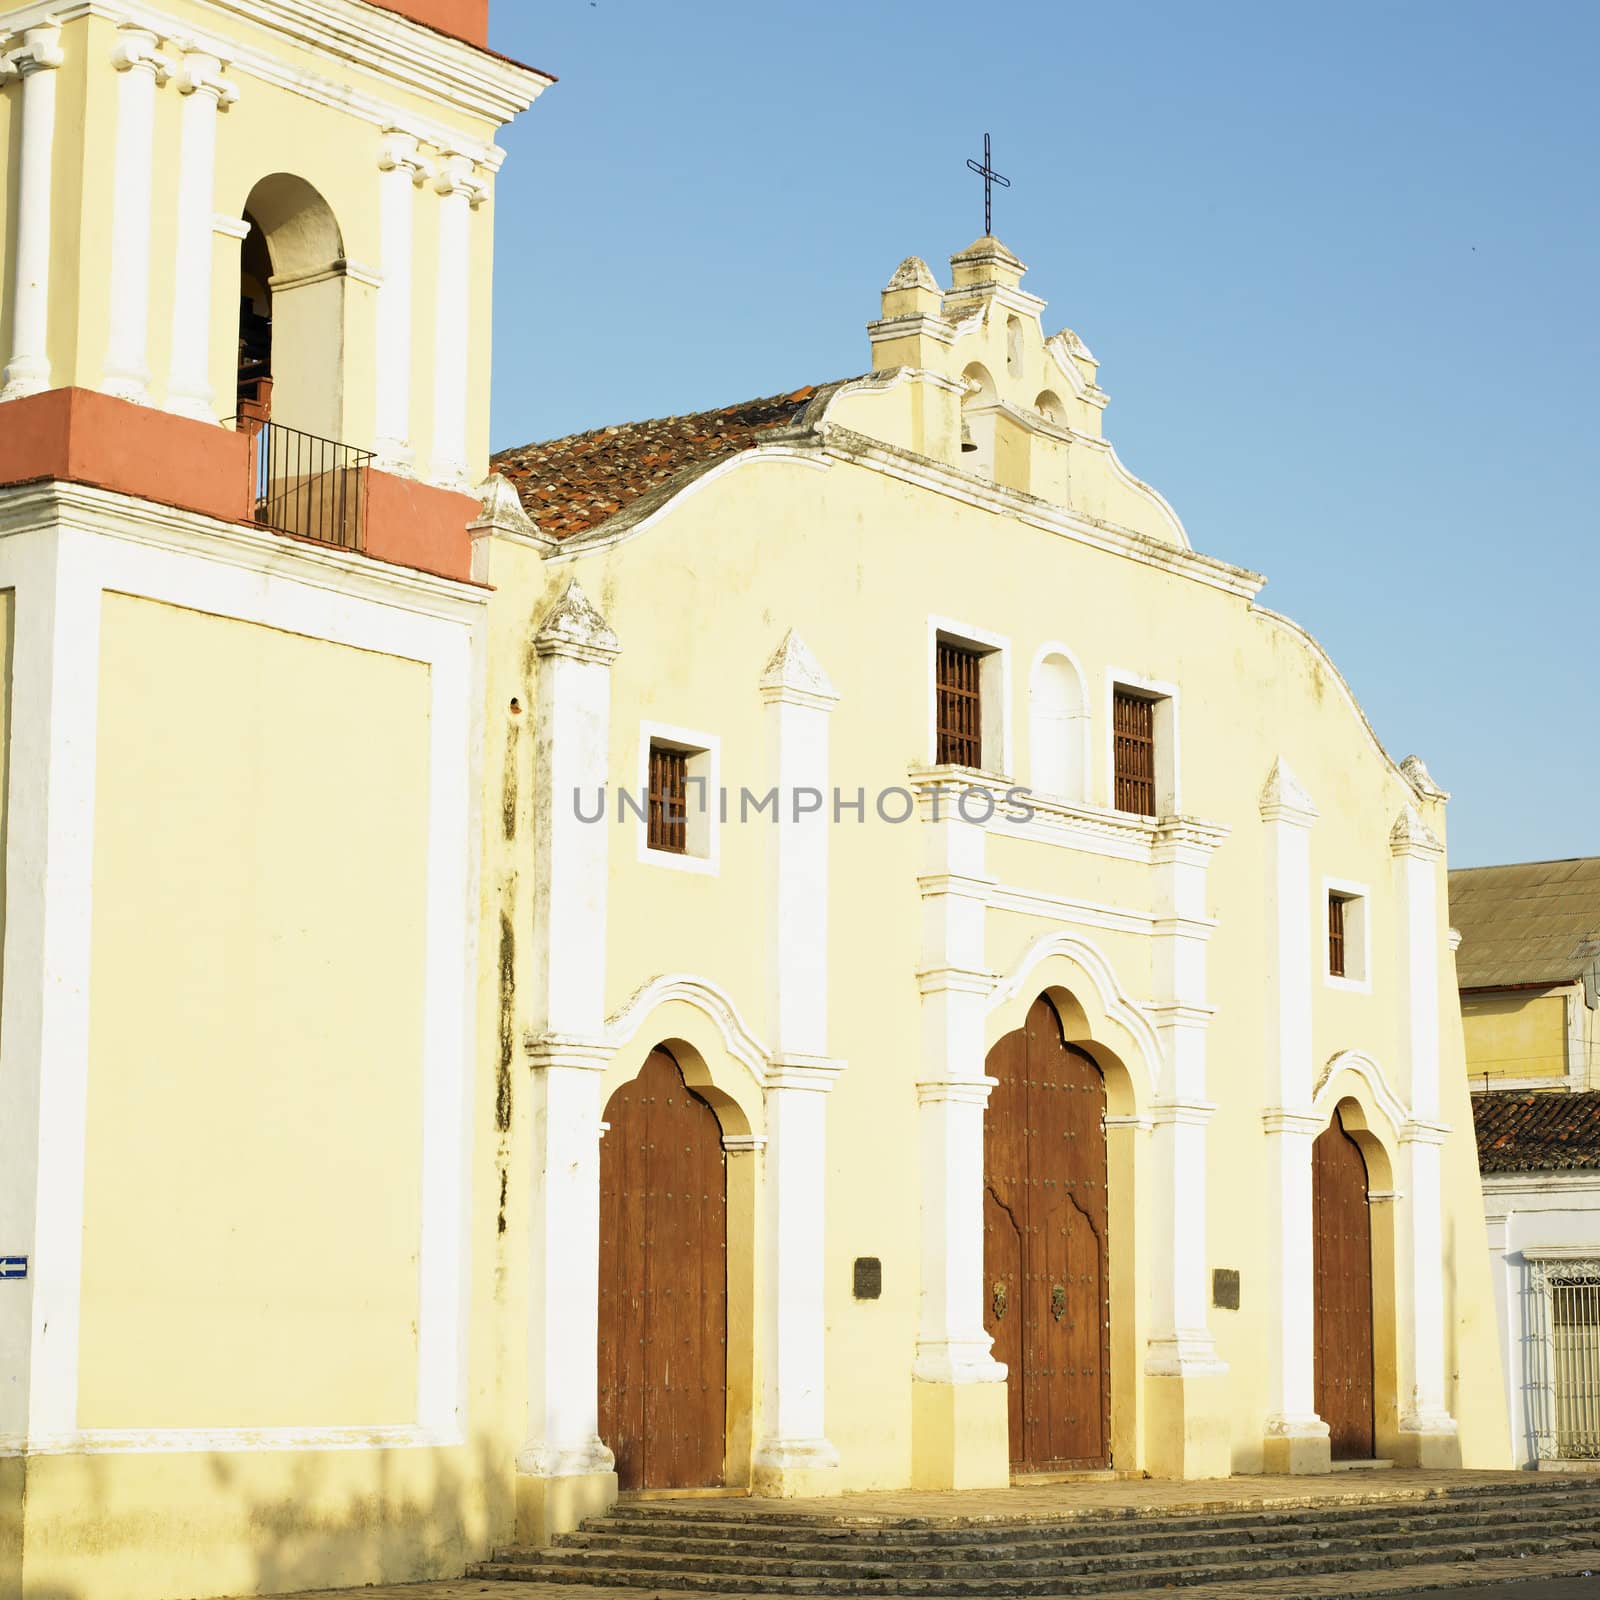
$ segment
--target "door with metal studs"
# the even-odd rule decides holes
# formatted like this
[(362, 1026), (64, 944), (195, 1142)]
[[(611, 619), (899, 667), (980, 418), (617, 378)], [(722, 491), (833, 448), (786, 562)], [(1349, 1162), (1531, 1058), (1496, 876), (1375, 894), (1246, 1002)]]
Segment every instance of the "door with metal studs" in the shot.
[(1090, 1055), (1065, 1041), (1055, 1006), (1043, 995), (1032, 1004), (1023, 1028), (999, 1040), (988, 1055), (987, 1073), (996, 1079), (985, 1120), (985, 1325), (994, 1341), (994, 1358), (1007, 1364), (1011, 1455), (1014, 1472), (1105, 1468), (1111, 1463), (1107, 1163), (1104, 1079)]

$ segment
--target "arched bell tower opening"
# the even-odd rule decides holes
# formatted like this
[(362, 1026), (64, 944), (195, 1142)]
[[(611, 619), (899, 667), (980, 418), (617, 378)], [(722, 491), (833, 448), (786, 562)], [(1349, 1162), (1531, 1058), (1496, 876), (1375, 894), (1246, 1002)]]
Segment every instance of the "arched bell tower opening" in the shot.
[(347, 275), (342, 233), (330, 205), (312, 185), (295, 175), (279, 173), (259, 180), (251, 190), (243, 211), (251, 226), (241, 254), (240, 306), (240, 398), (248, 382), (257, 395), (262, 377), (270, 377), (270, 413), (273, 421), (285, 428), (329, 440), (341, 440), (344, 434), (344, 367)]

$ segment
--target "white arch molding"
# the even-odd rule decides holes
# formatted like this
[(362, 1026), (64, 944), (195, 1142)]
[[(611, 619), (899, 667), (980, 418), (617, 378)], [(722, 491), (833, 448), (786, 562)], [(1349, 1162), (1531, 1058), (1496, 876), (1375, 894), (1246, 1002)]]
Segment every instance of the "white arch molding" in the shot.
[(713, 981), (690, 973), (671, 973), (656, 977), (635, 991), (623, 1008), (606, 1022), (602, 1037), (605, 1045), (614, 1052), (632, 1043), (656, 1008), (673, 1001), (680, 1001), (704, 1013), (716, 1027), (730, 1056), (745, 1066), (760, 1089), (766, 1090), (770, 1057), (764, 1044), (745, 1020), (728, 992)]
[(1367, 1088), (1374, 1102), (1389, 1121), (1397, 1140), (1411, 1118), (1409, 1110), (1394, 1090), (1380, 1064), (1369, 1054), (1355, 1050), (1345, 1050), (1337, 1053), (1327, 1062), (1318, 1078), (1313, 1094), (1312, 1112), (1326, 1124), (1341, 1095), (1334, 1092), (1337, 1079), (1347, 1070), (1354, 1074)]
[(1139, 1003), (1125, 992), (1110, 961), (1096, 946), (1074, 935), (1058, 932), (1043, 936), (1030, 945), (1012, 972), (996, 981), (989, 998), (988, 1011), (993, 1012), (1027, 990), (1039, 968), (1058, 956), (1076, 965), (1088, 980), (1102, 1015), (1128, 1032), (1142, 1058), (1152, 1091), (1159, 1090), (1164, 1054), (1156, 1027)]

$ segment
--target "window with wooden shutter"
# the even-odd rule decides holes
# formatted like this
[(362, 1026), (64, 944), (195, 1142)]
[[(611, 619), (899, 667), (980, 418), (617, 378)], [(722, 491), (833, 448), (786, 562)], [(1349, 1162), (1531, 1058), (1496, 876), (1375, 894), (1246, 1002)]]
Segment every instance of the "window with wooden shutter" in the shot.
[(982, 652), (939, 638), (936, 649), (937, 759), (938, 764), (977, 768), (982, 766), (982, 744), (980, 674)]
[(687, 851), (688, 752), (669, 748), (652, 742), (649, 752), (648, 783), (647, 841), (649, 848), (681, 854)]
[(1343, 978), (1347, 975), (1346, 952), (1345, 897), (1331, 893), (1328, 898), (1328, 971), (1331, 976)]
[(1155, 734), (1155, 702), (1147, 697), (1116, 689), (1113, 699), (1114, 805), (1116, 810), (1147, 816), (1156, 815)]

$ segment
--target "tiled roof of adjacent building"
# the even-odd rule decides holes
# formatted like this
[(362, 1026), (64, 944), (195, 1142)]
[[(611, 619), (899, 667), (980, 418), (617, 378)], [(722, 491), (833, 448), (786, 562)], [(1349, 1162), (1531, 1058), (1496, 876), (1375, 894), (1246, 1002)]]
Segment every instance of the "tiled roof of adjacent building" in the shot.
[(592, 529), (654, 491), (674, 489), (714, 464), (752, 448), (767, 434), (797, 424), (820, 387), (808, 386), (789, 393), (681, 416), (617, 425), (505, 450), (492, 457), (491, 467), (512, 482), (524, 506), (546, 536), (561, 539)]
[(1472, 1098), (1481, 1172), (1485, 1174), (1561, 1170), (1600, 1169), (1600, 1092), (1548, 1093), (1494, 1091), (1474, 1093)]
[(1449, 875), (1450, 919), (1463, 936), (1457, 959), (1458, 981), (1463, 989), (1571, 982), (1594, 968), (1600, 953), (1600, 857), (1452, 870)]

